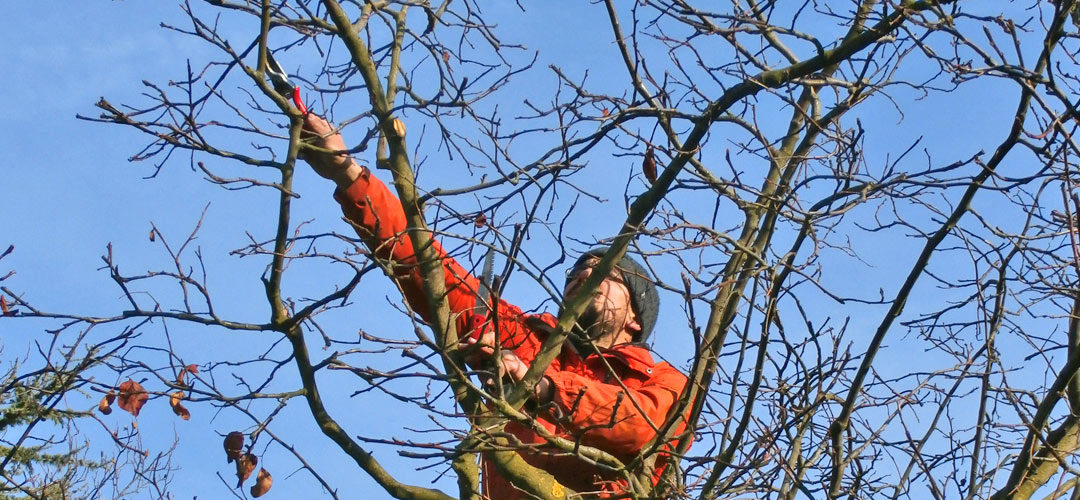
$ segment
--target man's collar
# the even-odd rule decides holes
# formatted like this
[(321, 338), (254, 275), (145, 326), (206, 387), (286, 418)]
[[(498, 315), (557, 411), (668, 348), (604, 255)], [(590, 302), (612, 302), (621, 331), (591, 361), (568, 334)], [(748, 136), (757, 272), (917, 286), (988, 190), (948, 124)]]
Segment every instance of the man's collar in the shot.
[(647, 375), (652, 373), (652, 369), (656, 364), (650, 352), (644, 344), (640, 343), (627, 343), (614, 346), (602, 352), (601, 355), (609, 359), (616, 359), (630, 369)]

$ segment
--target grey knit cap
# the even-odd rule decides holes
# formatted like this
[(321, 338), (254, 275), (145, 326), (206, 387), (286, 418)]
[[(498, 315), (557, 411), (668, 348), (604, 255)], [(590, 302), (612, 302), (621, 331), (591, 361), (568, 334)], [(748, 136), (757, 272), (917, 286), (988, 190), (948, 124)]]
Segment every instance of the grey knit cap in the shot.
[[(659, 309), (659, 295), (656, 287), (645, 268), (628, 254), (624, 254), (621, 260), (616, 263), (616, 268), (621, 274), (623, 281), (630, 293), (631, 306), (637, 317), (642, 330), (634, 341), (640, 343), (644, 343), (650, 335), (656, 323)], [(591, 249), (583, 254), (576, 260), (572, 269), (577, 269), (582, 263), (591, 258), (602, 258), (610, 247), (603, 246)]]

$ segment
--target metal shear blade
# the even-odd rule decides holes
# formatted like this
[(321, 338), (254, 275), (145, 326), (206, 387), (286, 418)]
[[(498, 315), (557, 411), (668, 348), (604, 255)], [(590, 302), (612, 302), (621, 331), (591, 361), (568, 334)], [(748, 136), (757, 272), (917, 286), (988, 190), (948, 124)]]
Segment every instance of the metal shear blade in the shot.
[(276, 91), (286, 97), (290, 97), (295, 87), (289, 80), (288, 76), (281, 65), (277, 62), (271, 53), (267, 50), (267, 64), (266, 73), (274, 86)]
[(287, 99), (291, 98), (298, 109), (303, 113), (307, 114), (307, 109), (300, 97), (299, 88), (291, 83), (287, 74), (279, 63), (274, 58), (271, 52), (267, 51), (267, 61), (266, 74), (269, 79), (278, 93)]
[(480, 278), (480, 286), (477, 295), (477, 302), (476, 307), (481, 310), (490, 307), (488, 301), (493, 283), (494, 248), (490, 247), (485, 256), (482, 274)]

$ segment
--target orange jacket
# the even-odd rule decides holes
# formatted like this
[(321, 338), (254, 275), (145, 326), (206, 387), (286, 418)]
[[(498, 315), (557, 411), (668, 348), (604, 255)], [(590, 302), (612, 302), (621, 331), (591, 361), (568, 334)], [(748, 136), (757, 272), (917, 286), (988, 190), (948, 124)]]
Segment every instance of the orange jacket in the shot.
[[(565, 348), (546, 371), (554, 386), (558, 417), (544, 411), (536, 418), (548, 431), (607, 452), (625, 462), (633, 458), (653, 438), (686, 384), (687, 378), (667, 362), (656, 363), (646, 348), (628, 343), (584, 358), (571, 348)], [(364, 174), (346, 189), (336, 191), (335, 196), (347, 218), (357, 225), (357, 232), (378, 258), (393, 261), (391, 274), (399, 283), (410, 306), (426, 320), (431, 318), (410, 238), (405, 234), (406, 220), (400, 203), (384, 184), (365, 170)], [(477, 338), (484, 332), (496, 328), (502, 348), (511, 350), (523, 361), (531, 364), (547, 334), (544, 325), (555, 326), (555, 317), (549, 314), (527, 315), (519, 308), (502, 300), (495, 306), (495, 315), (476, 308), (479, 281), (443, 251), (438, 242), (433, 242), (436, 252), (442, 258), (449, 305), (459, 333)], [(614, 476), (574, 456), (543, 445), (547, 442), (530, 428), (511, 422), (506, 429), (524, 444), (535, 444), (540, 446), (523, 448), (519, 453), (528, 463), (550, 473), (563, 485), (578, 492), (619, 492), (625, 485)], [(484, 496), (494, 500), (512, 500), (526, 496), (496, 473), (492, 464), (485, 460), (483, 467)], [(654, 473), (654, 485), (663, 468), (661, 464)], [(678, 432), (682, 432), (686, 422), (680, 422)]]

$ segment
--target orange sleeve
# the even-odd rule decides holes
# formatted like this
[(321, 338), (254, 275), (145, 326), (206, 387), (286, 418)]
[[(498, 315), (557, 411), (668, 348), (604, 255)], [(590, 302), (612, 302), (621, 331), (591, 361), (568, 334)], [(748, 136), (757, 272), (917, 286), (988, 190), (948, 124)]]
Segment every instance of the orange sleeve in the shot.
[[(426, 321), (431, 322), (432, 315), (411, 240), (406, 231), (407, 223), (402, 205), (386, 185), (365, 169), (364, 173), (347, 189), (339, 189), (333, 194), (341, 206), (344, 214), (354, 225), (357, 233), (377, 258), (388, 264), (390, 276), (400, 284), (406, 303)], [(497, 308), (498, 314), (489, 315), (486, 307), (477, 308), (477, 295), (480, 285), (479, 280), (448, 255), (439, 243), (433, 239), (432, 244), (442, 264), (449, 306), (460, 335), (479, 336), (484, 329), (498, 327), (500, 341), (529, 363), (534, 358), (539, 342), (531, 330), (524, 325), (524, 314), (520, 309), (501, 300)]]
[(678, 398), (687, 380), (685, 376), (670, 366), (654, 369), (654, 374), (639, 387), (624, 389), (621, 385), (605, 383), (570, 371), (548, 372), (547, 376), (551, 379), (555, 388), (554, 402), (568, 415), (568, 430), (581, 439), (582, 443), (610, 452), (617, 456), (632, 456), (637, 453), (657, 435), (650, 422), (657, 427), (662, 426), (669, 411)]

